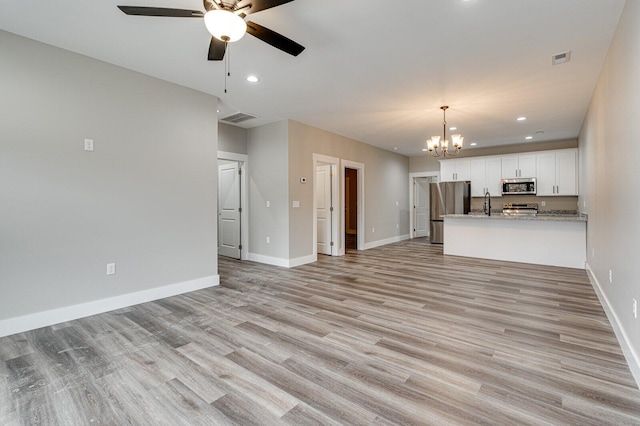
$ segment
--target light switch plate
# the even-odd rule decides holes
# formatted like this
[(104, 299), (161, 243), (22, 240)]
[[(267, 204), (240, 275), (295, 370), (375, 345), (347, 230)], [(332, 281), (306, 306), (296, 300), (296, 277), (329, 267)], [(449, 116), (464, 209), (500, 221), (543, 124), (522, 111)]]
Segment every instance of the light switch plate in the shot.
[(114, 263), (108, 263), (106, 266), (106, 274), (109, 275), (114, 275), (116, 272), (116, 264)]

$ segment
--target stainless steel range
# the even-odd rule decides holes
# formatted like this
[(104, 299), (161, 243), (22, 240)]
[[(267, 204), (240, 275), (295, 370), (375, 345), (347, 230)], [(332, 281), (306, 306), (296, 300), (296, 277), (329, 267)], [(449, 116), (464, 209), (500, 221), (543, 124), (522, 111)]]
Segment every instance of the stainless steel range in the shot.
[(538, 203), (503, 203), (503, 208), (502, 215), (524, 216), (536, 216), (538, 212)]

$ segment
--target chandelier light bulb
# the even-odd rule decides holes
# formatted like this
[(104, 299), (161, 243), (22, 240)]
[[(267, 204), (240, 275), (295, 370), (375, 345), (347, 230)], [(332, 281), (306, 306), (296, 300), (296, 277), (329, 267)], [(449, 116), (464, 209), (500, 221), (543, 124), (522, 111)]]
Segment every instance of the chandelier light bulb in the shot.
[(204, 15), (205, 26), (212, 36), (221, 41), (226, 42), (234, 42), (241, 39), (246, 32), (246, 23), (242, 18), (230, 11), (226, 10), (219, 10), (218, 9), (209, 11)]

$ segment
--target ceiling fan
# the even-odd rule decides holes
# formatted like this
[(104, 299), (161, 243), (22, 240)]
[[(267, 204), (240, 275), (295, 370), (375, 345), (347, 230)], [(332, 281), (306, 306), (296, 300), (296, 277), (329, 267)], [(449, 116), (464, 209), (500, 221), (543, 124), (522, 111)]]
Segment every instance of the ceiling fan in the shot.
[(212, 35), (208, 55), (208, 60), (219, 61), (224, 58), (228, 42), (239, 40), (246, 32), (280, 50), (297, 57), (305, 48), (292, 40), (274, 31), (253, 22), (243, 20), (247, 15), (288, 3), (294, 0), (203, 0), (205, 11), (167, 8), (130, 6), (117, 6), (121, 11), (128, 15), (170, 17), (204, 18), (206, 27)]

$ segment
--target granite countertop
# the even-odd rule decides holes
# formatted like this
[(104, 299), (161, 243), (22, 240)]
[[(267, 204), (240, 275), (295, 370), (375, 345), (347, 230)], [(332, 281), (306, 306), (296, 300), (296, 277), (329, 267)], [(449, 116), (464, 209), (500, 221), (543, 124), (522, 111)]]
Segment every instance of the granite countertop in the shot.
[(552, 211), (539, 213), (536, 215), (523, 215), (519, 216), (515, 215), (505, 215), (500, 212), (492, 212), (491, 217), (481, 212), (472, 211), (468, 214), (455, 214), (445, 215), (444, 218), (467, 219), (482, 219), (487, 220), (502, 219), (511, 220), (556, 221), (587, 222), (587, 215), (574, 212), (554, 212)]

